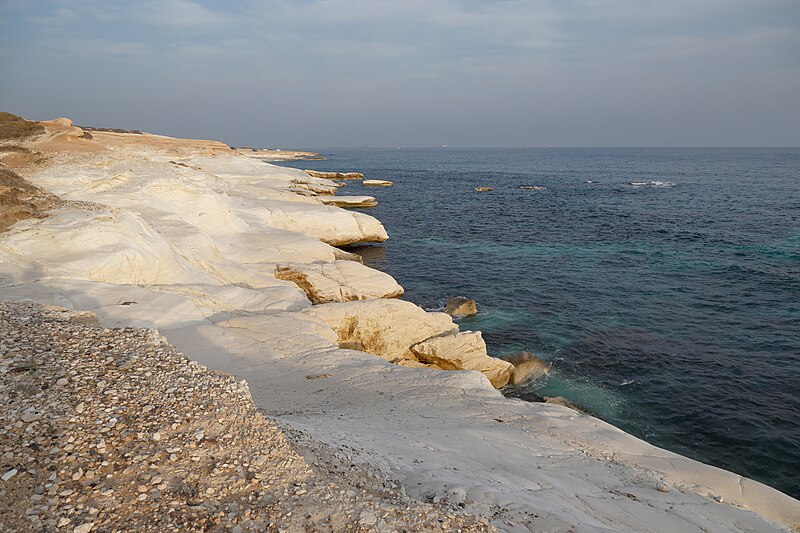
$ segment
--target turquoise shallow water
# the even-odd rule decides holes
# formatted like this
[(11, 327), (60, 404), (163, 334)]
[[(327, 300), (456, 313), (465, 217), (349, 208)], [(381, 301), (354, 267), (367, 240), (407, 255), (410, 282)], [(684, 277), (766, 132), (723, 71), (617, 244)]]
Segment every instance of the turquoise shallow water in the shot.
[[(392, 239), (383, 245), (360, 248), (367, 264), (393, 274), (407, 290), (407, 298), (425, 307), (437, 309), (448, 296), (463, 295), (477, 299), (481, 314), (462, 321), (462, 329), (481, 329), (493, 356), (526, 349), (555, 362), (549, 378), (504, 392), (511, 396), (563, 395), (602, 418), (657, 445), (768, 483), (800, 498), (800, 149), (477, 149), (377, 150), (338, 149), (321, 151), (328, 160), (303, 162), (304, 168), (363, 171), (369, 178), (394, 180), (393, 188), (365, 188), (351, 181), (340, 194), (374, 194), (380, 206), (366, 211), (383, 221)], [(473, 192), (478, 185), (495, 187), (488, 193)], [(520, 190), (525, 185), (545, 186), (546, 190)]]

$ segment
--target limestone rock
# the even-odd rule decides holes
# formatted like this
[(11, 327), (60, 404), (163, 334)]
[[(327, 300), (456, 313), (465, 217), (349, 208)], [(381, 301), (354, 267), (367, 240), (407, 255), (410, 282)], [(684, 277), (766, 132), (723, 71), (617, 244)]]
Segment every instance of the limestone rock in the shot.
[(370, 207), (377, 206), (378, 202), (374, 197), (370, 196), (330, 196), (326, 197), (321, 197), (317, 198), (324, 204), (347, 208)]
[(352, 172), (329, 172), (309, 170), (305, 170), (303, 171), (312, 177), (328, 179), (333, 180), (358, 180), (363, 179), (364, 175), (362, 173)]
[(529, 352), (522, 351), (514, 353), (504, 359), (511, 363), (514, 367), (510, 382), (513, 385), (518, 385), (529, 379), (535, 379), (548, 373), (552, 366), (552, 362), (545, 361)]
[(316, 305), (301, 312), (321, 320), (337, 333), (340, 345), (359, 346), (362, 350), (390, 361), (397, 359), (417, 359), (409, 347), (428, 338), (458, 329), (450, 316), (444, 313), (430, 313), (409, 302), (398, 300), (388, 300), (383, 299)]
[(384, 187), (393, 185), (393, 182), (386, 180), (364, 180), (363, 182), (362, 180), (362, 185), (367, 186), (384, 186)]
[(329, 263), (315, 263), (305, 264), (299, 263), (281, 264), (276, 267), (275, 277), (294, 283), (305, 292), (312, 303), (342, 302), (380, 298), (394, 298), (402, 296), (403, 289), (392, 276), (365, 266), (355, 261), (340, 260)]
[(501, 388), (510, 381), (513, 370), (513, 364), (488, 355), (485, 343), (480, 332), (464, 331), (466, 332), (454, 332), (430, 338), (412, 346), (411, 351), (416, 355), (418, 360), (424, 363), (434, 364), (445, 370), (476, 370), (484, 374), (495, 388)]
[(398, 365), (402, 367), (411, 368), (427, 368), (432, 369), (443, 370), (436, 365), (432, 364), (427, 364), (416, 360), (406, 359), (400, 359), (391, 362)]
[(477, 314), (478, 310), (475, 300), (465, 298), (465, 297), (458, 296), (448, 299), (444, 308), (444, 312), (452, 316), (464, 316)]
[(326, 179), (316, 179), (312, 177), (305, 178), (295, 178), (290, 181), (296, 188), (305, 189), (313, 193), (320, 194), (334, 194), (340, 186), (336, 183)]

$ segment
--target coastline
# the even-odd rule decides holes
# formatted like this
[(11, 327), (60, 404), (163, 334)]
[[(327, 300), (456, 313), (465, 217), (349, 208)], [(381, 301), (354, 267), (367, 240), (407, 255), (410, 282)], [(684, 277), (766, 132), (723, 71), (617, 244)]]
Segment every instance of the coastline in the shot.
[[(798, 528), (800, 502), (766, 486), (652, 446), (594, 418), (560, 406), (504, 399), (479, 372), (402, 368), (362, 351), (339, 348), (339, 337), (296, 285), (265, 272), (265, 265), (345, 264), (356, 273), (321, 274), (333, 294), (355, 294), (367, 307), (385, 305), (380, 298), (397, 294), (396, 282), (371, 272), (331, 245), (388, 238), (380, 222), (371, 217), (325, 205), (306, 193), (335, 192), (337, 187), (326, 179), (240, 157), (222, 143), (173, 139), (145, 134), (94, 132), (89, 140), (82, 131), (63, 120), (45, 124), (45, 137), (26, 146), (49, 158), (47, 162), (19, 170), (33, 185), (72, 202), (98, 202), (92, 209), (61, 206), (44, 218), (21, 221), (2, 236), (2, 299), (27, 299), (95, 313), (105, 327), (135, 326), (157, 329), (191, 360), (246, 380), (256, 406), (269, 417), (380, 469), (401, 483), (409, 496), (484, 517), (505, 530), (627, 529), (683, 530), (703, 522), (727, 530)], [(82, 250), (51, 246), (54, 238), (84, 243)], [(429, 318), (406, 318), (408, 329), (423, 327)], [(353, 306), (347, 303), (324, 303), (330, 306)]]

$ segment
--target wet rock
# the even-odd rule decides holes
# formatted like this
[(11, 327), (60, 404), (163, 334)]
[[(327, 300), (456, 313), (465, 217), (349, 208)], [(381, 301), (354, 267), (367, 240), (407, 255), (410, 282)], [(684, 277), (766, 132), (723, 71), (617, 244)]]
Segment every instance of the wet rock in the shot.
[(511, 354), (503, 358), (514, 366), (510, 382), (513, 385), (518, 385), (528, 380), (541, 377), (548, 373), (552, 366), (552, 362), (545, 361), (529, 352), (522, 351)]
[(445, 304), (444, 312), (455, 317), (472, 315), (477, 314), (478, 310), (476, 301), (460, 296), (449, 298)]

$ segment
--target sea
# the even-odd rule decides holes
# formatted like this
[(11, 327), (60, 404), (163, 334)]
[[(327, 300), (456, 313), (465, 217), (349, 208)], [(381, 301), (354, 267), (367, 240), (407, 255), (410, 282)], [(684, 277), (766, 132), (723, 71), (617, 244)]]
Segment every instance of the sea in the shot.
[[(362, 210), (382, 220), (391, 238), (385, 244), (354, 247), (368, 265), (392, 274), (406, 290), (405, 298), (429, 310), (440, 310), (448, 297), (463, 296), (477, 300), (480, 314), (459, 320), (461, 330), (482, 330), (491, 355), (500, 357), (526, 350), (554, 363), (547, 377), (502, 391), (508, 396), (531, 400), (544, 396), (562, 396), (594, 415), (650, 443), (760, 481), (800, 499), (800, 148), (690, 148), (388, 149), (340, 148), (319, 150), (325, 161), (288, 162), (286, 166), (323, 170), (363, 172), (368, 179), (392, 180), (392, 187), (367, 187), (351, 180), (338, 194), (375, 195), (379, 206)], [(492, 191), (476, 192), (476, 187), (492, 187)]]

